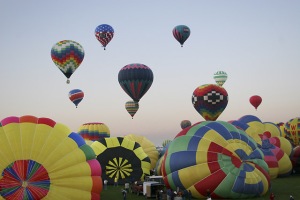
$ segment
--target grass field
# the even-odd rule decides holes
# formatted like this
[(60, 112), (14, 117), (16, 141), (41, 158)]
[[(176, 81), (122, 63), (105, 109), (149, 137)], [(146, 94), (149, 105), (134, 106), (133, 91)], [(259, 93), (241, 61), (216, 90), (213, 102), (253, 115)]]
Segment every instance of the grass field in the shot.
[[(291, 194), (293, 195), (295, 200), (300, 200), (300, 175), (294, 175), (284, 178), (278, 178), (271, 181), (271, 191), (273, 191), (276, 197), (274, 198), (277, 200), (289, 200), (289, 195)], [(115, 187), (109, 185), (107, 190), (103, 190), (101, 194), (101, 200), (123, 200), (123, 197), (121, 191), (124, 187), (122, 186)], [(127, 200), (142, 200), (147, 199), (143, 196), (138, 196), (135, 194), (131, 194), (130, 191), (127, 195)], [(269, 198), (269, 194), (271, 193), (267, 193), (265, 196), (256, 198), (248, 199), (246, 200), (268, 200)]]

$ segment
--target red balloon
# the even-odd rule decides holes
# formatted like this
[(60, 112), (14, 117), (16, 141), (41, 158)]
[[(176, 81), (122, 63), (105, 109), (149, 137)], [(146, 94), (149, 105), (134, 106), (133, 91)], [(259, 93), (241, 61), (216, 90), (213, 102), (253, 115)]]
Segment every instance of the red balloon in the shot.
[(261, 103), (262, 101), (262, 98), (260, 96), (256, 95), (255, 95), (249, 98), (251, 99), (249, 99), (250, 103), (255, 107), (256, 110)]

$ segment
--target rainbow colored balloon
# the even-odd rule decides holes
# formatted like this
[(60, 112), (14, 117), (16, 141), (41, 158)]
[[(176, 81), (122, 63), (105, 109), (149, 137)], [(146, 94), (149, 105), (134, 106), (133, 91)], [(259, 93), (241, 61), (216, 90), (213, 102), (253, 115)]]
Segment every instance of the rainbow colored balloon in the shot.
[(228, 103), (228, 96), (227, 92), (223, 87), (213, 84), (207, 84), (200, 86), (195, 89), (192, 96), (192, 103), (197, 112), (206, 120), (209, 121), (214, 121), (219, 117), (226, 107)]
[(59, 69), (67, 78), (67, 83), (71, 83), (69, 79), (76, 70), (79, 67), (83, 60), (85, 55), (83, 47), (78, 43), (74, 41), (70, 40), (63, 40), (58, 42), (52, 47), (51, 52), (51, 57), (53, 61), (55, 64)]
[(102, 190), (101, 167), (99, 163), (95, 158), (95, 154), (93, 151), (78, 134), (71, 132), (69, 128), (48, 118), (39, 118), (27, 115), (19, 117), (11, 116), (0, 121), (0, 153), (1, 157), (0, 164), (0, 199), (72, 199), (76, 200), (89, 199), (100, 199), (100, 194)]
[(225, 198), (249, 198), (261, 196), (268, 192), (270, 185), (270, 178), (268, 174), (268, 167), (263, 158), (263, 153), (257, 146), (256, 142), (243, 131), (226, 122), (220, 121), (205, 121), (182, 130), (185, 134), (179, 133), (170, 144), (165, 154), (162, 163), (161, 169), (165, 184), (174, 190), (178, 187), (182, 190), (190, 190), (194, 198), (206, 198), (206, 190), (210, 189), (212, 199)]
[(92, 122), (83, 124), (79, 127), (78, 134), (80, 135), (86, 140), (96, 141), (102, 138), (106, 138), (110, 137), (110, 131), (109, 127), (105, 124), (100, 122)]

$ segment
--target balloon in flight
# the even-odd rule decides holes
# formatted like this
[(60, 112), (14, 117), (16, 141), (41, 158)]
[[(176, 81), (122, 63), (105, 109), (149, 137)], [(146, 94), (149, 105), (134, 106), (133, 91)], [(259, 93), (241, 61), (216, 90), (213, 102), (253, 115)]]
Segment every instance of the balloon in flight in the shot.
[(227, 78), (228, 77), (226, 72), (222, 71), (217, 71), (216, 74), (215, 72), (213, 77), (215, 81), (217, 84), (217, 85), (222, 86), (224, 86), (222, 85), (226, 82)]
[(207, 84), (200, 86), (195, 89), (192, 96), (192, 103), (197, 112), (202, 116), (205, 120), (214, 121), (219, 117), (226, 107), (228, 103), (228, 94), (226, 90), (222, 87), (214, 84)]
[(139, 108), (139, 103), (134, 101), (127, 101), (125, 104), (125, 108), (130, 115), (131, 115), (132, 119), (133, 119), (134, 114), (135, 115)]
[(97, 26), (95, 30), (95, 35), (97, 39), (102, 45), (104, 48), (105, 51), (106, 47), (108, 44), (112, 39), (114, 35), (114, 30), (110, 25), (106, 24), (102, 24), (98, 26)]
[(69, 98), (73, 103), (76, 107), (77, 109), (78, 104), (81, 102), (84, 97), (84, 92), (82, 90), (78, 89), (74, 89), (70, 91), (69, 94)]
[(251, 96), (249, 100), (252, 106), (257, 110), (257, 109), (262, 102), (262, 98), (258, 95), (254, 95), (252, 96)]
[(125, 92), (131, 97), (133, 101), (137, 102), (141, 101), (140, 100), (145, 94), (148, 91), (152, 84), (154, 78), (152, 70), (147, 66), (143, 64), (135, 63), (131, 64), (129, 64), (125, 66), (119, 71), (118, 76), (118, 80), (120, 85)]
[(185, 25), (178, 25), (174, 27), (172, 31), (174, 37), (181, 45), (182, 48), (185, 42), (189, 37), (191, 32), (189, 27)]
[(69, 80), (72, 75), (78, 68), (81, 64), (84, 58), (85, 53), (83, 47), (78, 43), (74, 41), (70, 40), (63, 40), (59, 42), (58, 42), (52, 47), (51, 52), (51, 57), (53, 61), (55, 64), (59, 69), (67, 78), (67, 83), (70, 83), (70, 80)]

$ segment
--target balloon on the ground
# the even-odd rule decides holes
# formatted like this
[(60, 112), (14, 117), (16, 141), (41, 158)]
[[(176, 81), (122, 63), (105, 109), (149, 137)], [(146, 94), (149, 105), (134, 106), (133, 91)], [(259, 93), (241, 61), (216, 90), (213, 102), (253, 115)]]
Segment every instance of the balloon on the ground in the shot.
[(285, 123), (284, 130), (287, 138), (292, 141), (293, 145), (296, 146), (300, 144), (300, 118), (298, 117), (291, 119), (287, 122)]
[(182, 120), (180, 124), (181, 128), (183, 129), (188, 127), (191, 126), (191, 122), (188, 120)]
[(250, 198), (264, 195), (268, 192), (270, 185), (270, 179), (268, 173), (268, 167), (266, 163), (263, 159), (263, 154), (257, 146), (256, 142), (243, 131), (226, 122), (218, 121), (206, 121), (189, 127), (185, 135), (181, 135), (175, 138), (170, 144), (165, 155), (162, 165), (162, 173), (166, 186), (176, 191), (177, 187), (183, 190), (190, 190), (194, 198), (205, 198), (207, 189), (211, 191), (212, 199), (223, 198)]
[(85, 123), (80, 126), (78, 130), (78, 134), (80, 135), (86, 140), (96, 141), (102, 138), (106, 138), (110, 137), (110, 131), (109, 127), (105, 124), (101, 122), (91, 122), (89, 123)]
[(195, 89), (192, 96), (192, 103), (197, 112), (206, 120), (209, 121), (214, 121), (219, 117), (226, 107), (228, 103), (228, 94), (226, 90), (222, 87), (214, 84), (207, 84), (200, 86)]
[(95, 30), (95, 35), (98, 41), (103, 45), (105, 51), (107, 45), (112, 39), (114, 35), (114, 30), (111, 25), (106, 24), (102, 24), (98, 26), (97, 26)]
[(226, 72), (222, 71), (217, 71), (216, 74), (215, 72), (213, 77), (215, 81), (217, 84), (217, 85), (222, 86), (223, 86), (223, 85), (226, 81), (228, 76)]
[(257, 109), (262, 102), (262, 98), (258, 95), (254, 95), (250, 97), (249, 101), (253, 107), (257, 110)]
[(155, 144), (152, 142), (147, 138), (143, 136), (134, 134), (129, 134), (124, 137), (124, 138), (136, 142), (141, 146), (144, 151), (148, 156), (150, 158), (151, 164), (151, 169), (154, 169), (156, 165), (156, 163), (159, 157), (159, 153), (157, 149), (156, 148)]
[[(279, 177), (286, 176), (290, 174), (291, 170), (291, 162), (289, 158), (291, 147), (284, 138), (280, 136), (280, 130), (277, 125), (271, 122), (262, 122), (258, 117), (251, 115), (246, 115), (237, 120), (242, 123), (246, 123), (251, 129), (244, 130), (247, 134), (247, 130), (251, 130), (251, 136), (255, 135), (261, 137), (261, 142), (257, 142), (260, 148), (263, 152), (265, 156), (264, 158), (268, 165), (269, 169), (269, 173), (272, 179)], [(283, 141), (282, 145), (279, 141)]]
[(300, 174), (300, 146), (296, 146), (293, 150), (293, 154), (291, 155), (291, 159), (293, 167), (293, 173)]
[(101, 167), (99, 163), (95, 158), (94, 152), (77, 133), (71, 132), (69, 128), (48, 118), (39, 118), (27, 115), (19, 117), (11, 116), (0, 121), (0, 153), (1, 157), (0, 164), (0, 199), (65, 199), (63, 200), (72, 199), (77, 200), (88, 199), (100, 199), (100, 194), (102, 190)]
[(140, 100), (145, 94), (148, 91), (152, 84), (154, 78), (152, 70), (147, 66), (143, 64), (135, 63), (131, 64), (129, 64), (125, 66), (119, 71), (118, 78), (119, 83), (124, 91), (131, 97), (133, 101), (137, 102), (141, 101)]
[(70, 91), (69, 94), (69, 98), (73, 103), (76, 107), (77, 109), (78, 104), (81, 102), (84, 97), (84, 92), (82, 90), (78, 89), (74, 89)]
[(144, 176), (150, 175), (150, 170), (151, 162), (149, 157), (138, 143), (121, 137), (112, 137), (108, 138), (103, 138), (99, 140), (92, 143), (91, 146), (97, 156), (97, 160), (98, 160), (102, 167), (102, 179), (113, 183), (115, 177), (117, 177), (120, 184), (123, 184), (129, 180), (131, 181), (144, 180)]
[(191, 32), (189, 27), (185, 25), (178, 25), (174, 27), (172, 31), (174, 38), (181, 44), (181, 48), (182, 47), (184, 43), (189, 37)]
[(67, 83), (71, 82), (70, 81), (69, 79), (76, 70), (81, 64), (84, 58), (85, 53), (83, 47), (78, 43), (74, 41), (70, 40), (63, 40), (59, 42), (58, 42), (52, 47), (51, 52), (51, 57), (53, 61), (55, 64), (59, 69), (67, 78)]
[(127, 101), (125, 104), (125, 108), (127, 111), (131, 116), (133, 118), (137, 111), (138, 111), (139, 107), (139, 103), (134, 101)]

